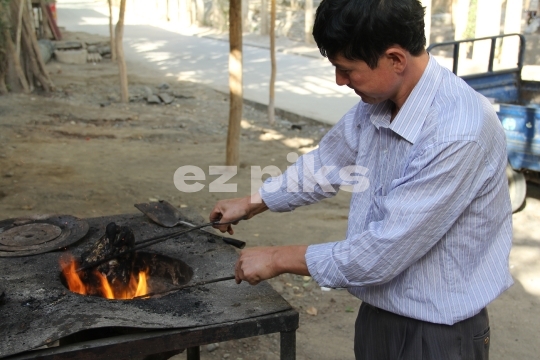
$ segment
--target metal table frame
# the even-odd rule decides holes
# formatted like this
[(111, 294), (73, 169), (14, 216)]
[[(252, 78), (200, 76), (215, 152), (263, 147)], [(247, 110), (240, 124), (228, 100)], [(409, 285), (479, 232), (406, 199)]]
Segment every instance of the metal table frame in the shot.
[(298, 328), (299, 316), (298, 312), (293, 309), (273, 314), (246, 319), (240, 321), (182, 329), (152, 331), (134, 334), (111, 337), (45, 349), (31, 351), (6, 358), (4, 360), (21, 360), (32, 359), (55, 360), (73, 359), (82, 360), (109, 359), (141, 359), (146, 356), (159, 354), (178, 350), (187, 349), (187, 360), (200, 360), (200, 346), (208, 344), (280, 332), (280, 360), (296, 360), (296, 329)]

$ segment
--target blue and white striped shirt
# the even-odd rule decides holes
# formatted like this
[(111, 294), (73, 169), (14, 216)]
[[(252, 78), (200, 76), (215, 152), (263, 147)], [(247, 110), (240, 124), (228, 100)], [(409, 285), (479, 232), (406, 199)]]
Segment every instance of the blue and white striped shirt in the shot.
[(511, 209), (505, 170), (507, 161), (505, 135), (491, 103), (430, 57), (429, 63), (422, 77), (392, 122), (390, 101), (372, 105), (361, 102), (351, 109), (322, 139), (317, 149), (303, 156), (279, 178), (268, 179), (259, 192), (271, 211), (285, 212), (333, 196), (341, 185), (357, 183), (352, 195), (346, 240), (309, 246), (306, 255), (309, 272), (322, 287), (345, 287), (354, 295), (372, 305), (400, 315), (435, 323), (452, 324), (474, 315), (514, 283), (509, 272), (508, 262), (512, 239)]

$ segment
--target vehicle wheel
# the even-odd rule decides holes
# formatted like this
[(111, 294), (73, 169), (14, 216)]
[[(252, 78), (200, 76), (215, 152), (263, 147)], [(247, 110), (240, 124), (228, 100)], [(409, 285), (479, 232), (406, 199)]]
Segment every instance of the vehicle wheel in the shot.
[(522, 205), (525, 199), (526, 195), (526, 181), (525, 176), (521, 173), (513, 170), (510, 164), (508, 164), (506, 170), (506, 174), (507, 176), (509, 189), (512, 208), (512, 212), (517, 211)]

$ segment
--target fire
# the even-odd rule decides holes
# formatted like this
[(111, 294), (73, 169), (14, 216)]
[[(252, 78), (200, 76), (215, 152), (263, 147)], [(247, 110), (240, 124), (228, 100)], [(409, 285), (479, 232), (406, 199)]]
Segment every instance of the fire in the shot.
[(70, 291), (84, 295), (95, 295), (110, 299), (132, 299), (138, 296), (142, 296), (149, 293), (150, 289), (147, 283), (148, 271), (140, 271), (137, 277), (132, 274), (128, 284), (120, 288), (111, 286), (106, 276), (97, 270), (94, 270), (91, 274), (94, 278), (98, 280), (96, 285), (87, 283), (81, 279), (80, 273), (75, 270), (79, 267), (78, 262), (70, 255), (60, 257), (60, 263), (65, 280)]

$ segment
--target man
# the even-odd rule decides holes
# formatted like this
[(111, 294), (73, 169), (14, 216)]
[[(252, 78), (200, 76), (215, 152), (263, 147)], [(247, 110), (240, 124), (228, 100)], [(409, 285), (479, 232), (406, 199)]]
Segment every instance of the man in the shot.
[[(333, 196), (340, 186), (347, 183), (339, 170), (354, 165), (369, 182), (369, 187), (357, 187), (352, 196), (346, 239), (334, 243), (247, 249), (242, 252), (235, 269), (237, 283), (244, 281), (254, 284), (286, 272), (311, 276), (322, 286), (347, 288), (350, 293), (363, 300), (355, 327), (355, 354), (358, 359), (487, 359), (490, 341), (488, 316), (485, 307), (512, 284), (508, 263), (512, 235), (510, 203), (505, 173), (506, 159), (505, 135), (491, 104), (449, 71), (443, 68), (425, 51), (424, 10), (418, 0), (323, 0), (317, 11), (313, 34), (321, 52), (335, 67), (337, 85), (349, 86), (362, 99), (323, 137), (317, 150), (303, 156), (282, 177), (268, 180), (258, 192), (249, 197), (218, 202), (210, 215), (211, 220), (229, 221), (243, 216), (250, 218), (268, 209), (283, 212)], [(219, 229), (233, 234), (232, 226), (222, 225)], [(306, 184), (314, 188), (303, 192)]]

